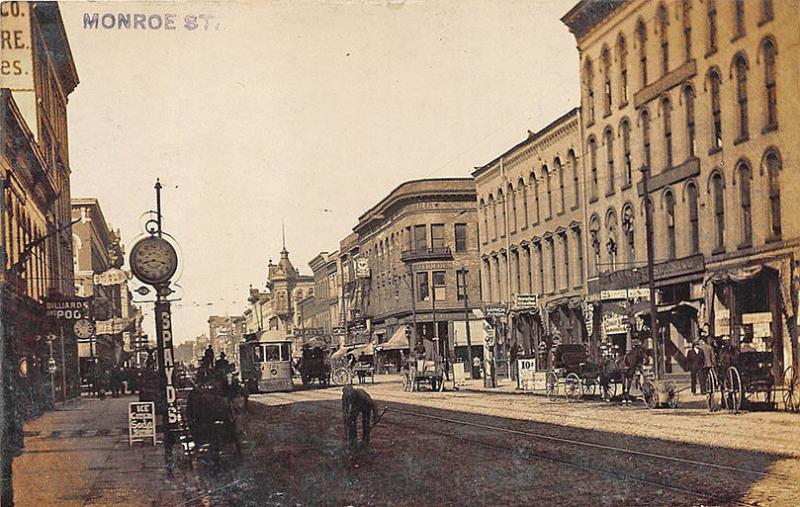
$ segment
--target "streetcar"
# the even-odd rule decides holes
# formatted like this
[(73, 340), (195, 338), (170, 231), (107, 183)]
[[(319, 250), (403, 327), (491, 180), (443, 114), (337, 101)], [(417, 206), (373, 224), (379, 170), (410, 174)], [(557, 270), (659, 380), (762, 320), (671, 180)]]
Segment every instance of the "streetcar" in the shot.
[(293, 387), (292, 378), (292, 364), (291, 349), (292, 342), (288, 340), (262, 340), (249, 340), (240, 344), (240, 357), (242, 382), (251, 393), (266, 392), (292, 391)]

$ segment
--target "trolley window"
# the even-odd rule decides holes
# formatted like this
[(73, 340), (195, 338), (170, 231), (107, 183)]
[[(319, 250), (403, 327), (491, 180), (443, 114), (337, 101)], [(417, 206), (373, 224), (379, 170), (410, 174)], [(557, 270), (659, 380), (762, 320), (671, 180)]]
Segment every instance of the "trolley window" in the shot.
[(291, 356), (290, 345), (289, 343), (285, 343), (280, 345), (280, 349), (281, 359), (283, 361), (287, 361), (291, 360)]

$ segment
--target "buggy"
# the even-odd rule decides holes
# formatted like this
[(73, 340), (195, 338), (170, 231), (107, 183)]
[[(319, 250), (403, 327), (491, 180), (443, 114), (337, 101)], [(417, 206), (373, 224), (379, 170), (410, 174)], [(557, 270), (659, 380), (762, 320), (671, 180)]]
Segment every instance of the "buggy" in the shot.
[(556, 400), (561, 392), (560, 386), (563, 386), (563, 393), (567, 399), (576, 400), (585, 395), (592, 396), (596, 393), (599, 383), (599, 369), (597, 364), (590, 361), (586, 347), (580, 344), (557, 344), (551, 351), (551, 365), (546, 377), (546, 390), (548, 398), (552, 401)]

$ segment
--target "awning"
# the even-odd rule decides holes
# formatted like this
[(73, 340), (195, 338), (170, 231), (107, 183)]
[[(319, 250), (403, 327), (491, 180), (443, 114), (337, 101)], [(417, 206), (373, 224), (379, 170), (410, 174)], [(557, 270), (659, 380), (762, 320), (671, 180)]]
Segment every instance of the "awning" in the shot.
[[(673, 304), (659, 305), (657, 308), (657, 314), (663, 314), (681, 311), (685, 311), (697, 313), (700, 311), (700, 303), (693, 301), (682, 301)], [(647, 307), (639, 310), (634, 313), (635, 316), (640, 317), (649, 315), (649, 301)]]
[(377, 346), (379, 351), (396, 350), (402, 350), (409, 349), (409, 343), (405, 333), (406, 329), (405, 326), (399, 326), (390, 339), (386, 342)]

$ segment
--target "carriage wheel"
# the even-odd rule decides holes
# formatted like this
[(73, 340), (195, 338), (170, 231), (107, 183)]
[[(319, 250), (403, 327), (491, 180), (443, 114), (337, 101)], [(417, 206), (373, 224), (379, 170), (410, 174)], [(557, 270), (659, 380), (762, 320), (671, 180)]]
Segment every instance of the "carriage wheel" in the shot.
[(580, 377), (574, 372), (567, 375), (565, 382), (566, 395), (569, 400), (574, 400), (580, 399), (583, 394), (583, 385)]
[(728, 368), (726, 376), (726, 381), (728, 404), (728, 409), (736, 413), (740, 411), (743, 395), (743, 389), (741, 381), (741, 377), (736, 367), (732, 366)]
[(596, 395), (597, 391), (597, 386), (598, 382), (597, 380), (593, 380), (588, 383), (584, 384), (584, 395), (592, 398)]
[(444, 378), (435, 376), (430, 378), (430, 382), (432, 391), (437, 392), (443, 392), (444, 388)]
[(349, 371), (345, 368), (340, 368), (334, 372), (332, 380), (337, 385), (343, 385), (347, 384), (351, 382), (351, 376)]
[(785, 369), (783, 381), (785, 386), (784, 401), (785, 410), (790, 411), (796, 411), (800, 410), (800, 379), (791, 365)]
[(655, 409), (659, 404), (659, 397), (658, 392), (655, 385), (652, 380), (649, 379), (642, 385), (641, 389), (645, 404), (651, 409)]
[(614, 381), (609, 382), (607, 387), (602, 387), (602, 399), (607, 402), (610, 402), (616, 397), (618, 389), (618, 384)]
[(706, 377), (707, 401), (708, 412), (714, 412), (720, 409), (720, 399), (718, 395), (720, 388), (715, 374), (710, 369)]
[(547, 396), (551, 402), (557, 400), (558, 394), (558, 378), (554, 372), (548, 372), (546, 379), (546, 390)]

